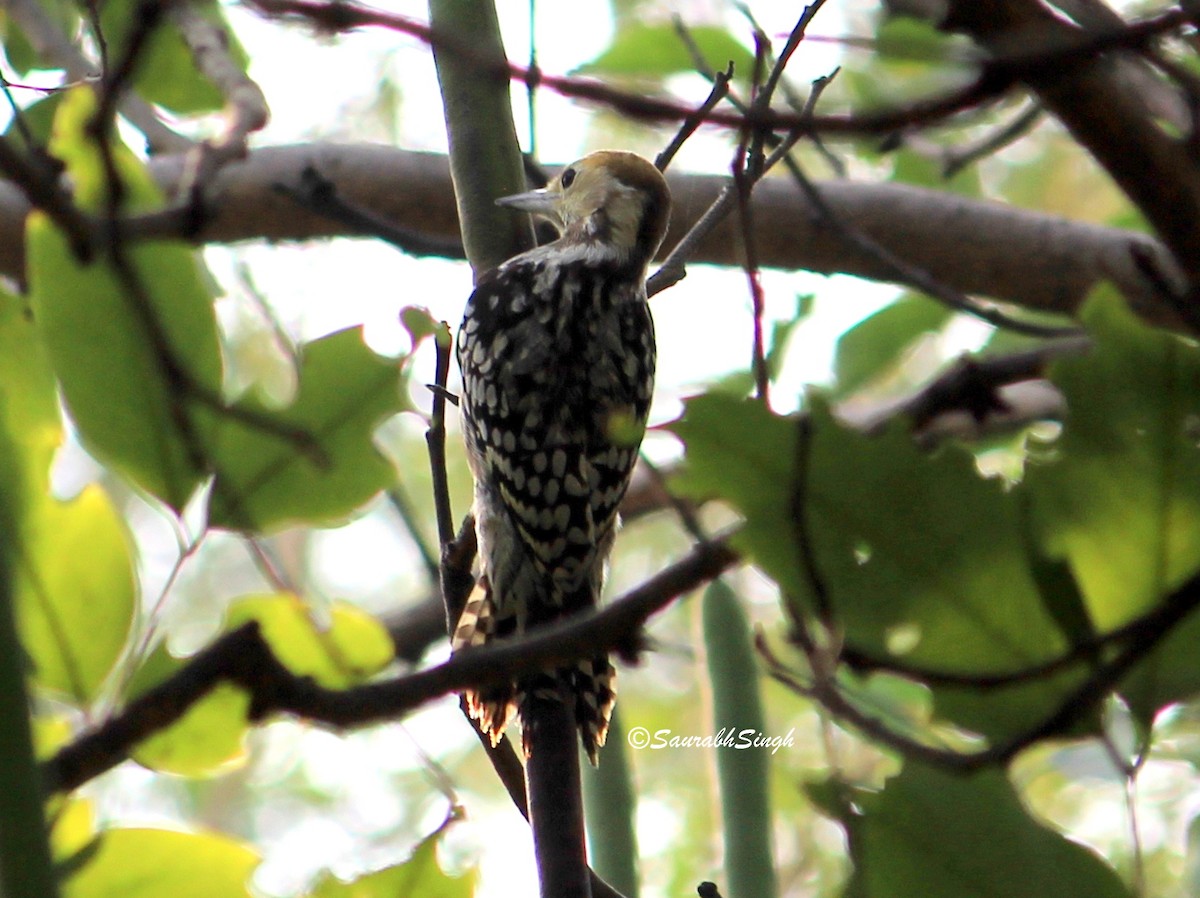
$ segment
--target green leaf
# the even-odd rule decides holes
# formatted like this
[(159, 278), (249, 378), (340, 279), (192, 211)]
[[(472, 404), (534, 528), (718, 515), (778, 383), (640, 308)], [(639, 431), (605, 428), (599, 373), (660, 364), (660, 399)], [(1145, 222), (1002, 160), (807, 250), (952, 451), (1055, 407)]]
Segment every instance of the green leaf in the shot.
[[(329, 627), (318, 628), (305, 604), (293, 594), (282, 593), (243, 597), (230, 607), (224, 629), (227, 633), (252, 620), (257, 621), (272, 652), (294, 674), (312, 677), (326, 688), (345, 688), (359, 683), (386, 667), (394, 658), (394, 647), (385, 627), (369, 615), (344, 601), (332, 604)], [(133, 759), (152, 769), (191, 777), (217, 775), (244, 760), (250, 696), (239, 688), (222, 683), (199, 701), (176, 723), (139, 744)], [(144, 661), (130, 684), (129, 698), (137, 697), (186, 665), (161, 646)]]
[[(607, 49), (594, 59), (576, 69), (578, 73), (612, 76), (660, 77), (697, 70), (687, 46), (671, 24), (644, 24), (637, 22), (622, 26)], [(715, 26), (695, 26), (688, 30), (712, 70), (724, 70), (731, 60), (735, 66), (735, 76), (740, 79), (750, 79), (754, 69), (754, 55), (726, 30)]]
[(951, 192), (975, 198), (984, 194), (978, 166), (970, 166), (960, 169), (950, 178), (946, 179), (944, 163), (933, 154), (904, 147), (890, 154), (893, 165), (890, 181), (924, 187), (945, 192)]
[[(5, 57), (14, 71), (22, 78), (36, 68), (55, 69), (57, 64), (43, 57), (42, 53), (34, 46), (7, 8), (0, 12), (0, 38), (2, 38)], [(38, 7), (41, 16), (47, 27), (65, 35), (78, 32), (81, 17), (79, 7), (73, 0), (40, 0)]]
[(95, 810), (91, 801), (73, 797), (67, 799), (61, 807), (56, 809), (50, 834), (52, 851), (56, 860), (64, 860), (85, 850), (92, 844), (96, 834)]
[(227, 837), (211, 833), (189, 833), (150, 829), (114, 829), (103, 833), (97, 853), (78, 873), (67, 881), (63, 890), (64, 898), (162, 898), (165, 894), (177, 898), (253, 898), (247, 882), (260, 858), (250, 849)]
[[(197, 70), (192, 54), (177, 27), (167, 20), (153, 32), (139, 56), (139, 61), (134, 73), (134, 86), (144, 99), (181, 115), (222, 109), (224, 98), (214, 85)], [(139, 0), (109, 0), (102, 7), (101, 20), (110, 59), (120, 59), (126, 51), (130, 39), (140, 25)], [(202, 16), (225, 33), (226, 51), (235, 64), (244, 71), (248, 63), (248, 56), (228, 24), (218, 4), (212, 0), (193, 3), (193, 14)]]
[(246, 757), (245, 740), (250, 697), (243, 689), (221, 682), (191, 707), (176, 723), (141, 742), (132, 754), (133, 759), (144, 766), (154, 770), (193, 778), (217, 775), (241, 763)]
[[(1060, 656), (1068, 645), (1056, 619), (1045, 607), (1030, 571), (1016, 503), (999, 482), (982, 480), (970, 455), (951, 446), (934, 455), (921, 454), (906, 431), (896, 426), (883, 436), (869, 437), (843, 427), (818, 405), (812, 411), (807, 451), (800, 452), (798, 419), (777, 417), (758, 404), (707, 395), (688, 402), (684, 419), (672, 427), (687, 443), (686, 473), (681, 485), (690, 495), (723, 498), (746, 517), (737, 543), (781, 587), (795, 616), (817, 612), (816, 578), (824, 587), (824, 600), (850, 646), (880, 660), (960, 675), (1007, 674)], [(1080, 674), (1072, 669), (1053, 679), (986, 694), (986, 699), (944, 688), (935, 692), (939, 712), (982, 734), (998, 738), (1025, 728), (1053, 707)], [(807, 538), (816, 570), (806, 569), (799, 539)], [(808, 515), (801, 529), (792, 510), (794, 499)]]
[[(190, 707), (178, 721), (139, 743), (132, 753), (133, 759), (144, 766), (157, 771), (192, 777), (216, 775), (241, 762), (245, 756), (245, 737), (249, 727), (247, 716), (250, 700), (245, 690), (222, 682)], [(161, 643), (135, 673), (128, 690), (128, 698), (132, 700), (163, 681), (183, 667), (187, 661), (172, 656)]]
[(30, 43), (23, 31), (12, 19), (10, 14), (6, 11), (0, 14), (0, 36), (3, 46), (4, 56), (12, 70), (19, 76), (23, 77), (40, 62), (40, 56)]
[(16, 148), (27, 153), (33, 148), (26, 140), (27, 133), (38, 149), (45, 147), (50, 140), (57, 111), (65, 95), (61, 92), (49, 95), (30, 104), (22, 109), (20, 120), (23, 127), (19, 127), (15, 116), (4, 133), (5, 139), (14, 144)]
[(144, 243), (126, 251), (145, 292), (131, 293), (109, 264), (99, 262), (83, 266), (74, 257), (67, 242), (49, 220), (37, 213), (30, 216), (28, 250), (32, 303), (68, 407), (86, 446), (99, 458), (178, 511), (205, 476), (203, 423), (180, 381), (179, 371), (214, 397), (219, 394), (220, 359), (214, 314), (192, 251), (179, 244)]
[[(1178, 337), (1146, 327), (1133, 317), (1119, 299), (1106, 290), (1088, 302), (1082, 315), (1096, 343), (1086, 356), (1058, 361), (1049, 374), (1065, 395), (1070, 413), (1060, 438), (1047, 450), (1054, 463), (1029, 462), (1026, 478), (1038, 533), (1048, 556), (1068, 564), (1095, 630), (1107, 633), (1152, 609), (1200, 569), (1200, 449), (1196, 448), (1200, 412), (1200, 351)], [(1194, 644), (1200, 633), (1200, 624), (1189, 618), (1121, 689), (1141, 723), (1146, 726), (1161, 706), (1200, 692), (1200, 674), (1194, 662)]]
[(244, 597), (234, 603), (229, 610), (227, 629), (234, 629), (252, 620), (258, 621), (264, 637), (280, 662), (297, 675), (309, 676), (326, 688), (345, 688), (361, 682), (386, 667), (394, 658), (394, 645), (385, 627), (374, 617), (347, 602), (335, 602), (329, 610), (329, 626), (318, 629), (310, 611), (297, 596), (285, 593)]
[[(98, 108), (97, 96), (90, 87), (76, 87), (64, 93), (53, 124), (49, 152), (65, 164), (72, 183), (74, 200), (85, 210), (98, 213), (103, 211), (108, 199), (110, 186), (104, 158), (95, 140), (89, 133)], [(112, 162), (120, 176), (125, 211), (145, 211), (163, 205), (161, 191), (143, 163), (110, 132), (109, 140)]]
[(1129, 898), (1130, 893), (1115, 872), (1095, 854), (1032, 820), (1002, 772), (991, 770), (968, 776), (948, 774), (909, 760), (901, 774), (889, 780), (881, 793), (858, 792), (853, 802), (858, 812), (841, 818), (847, 827), (854, 871), (844, 894), (877, 898), (1025, 898), (1032, 895), (1052, 895), (1056, 898)]
[(811, 314), (813, 303), (813, 295), (807, 294), (796, 296), (796, 311), (791, 318), (777, 321), (773, 324), (768, 348), (765, 357), (766, 366), (770, 378), (773, 382), (778, 379), (783, 367), (791, 337), (798, 325)]
[(28, 311), (20, 300), (0, 288), (0, 421), (22, 458), (28, 488), (31, 493), (41, 493), (49, 490), (49, 471), (53, 456), (62, 440), (62, 430), (54, 378), (44, 345)]
[(1097, 344), (1086, 356), (1058, 361), (1049, 372), (1052, 380), (1064, 393), (1071, 413), (1061, 436), (1052, 447), (1054, 465), (1030, 463), (1026, 480), (1032, 493), (1034, 514), (1047, 552), (1070, 563), (1098, 629), (1106, 630), (1122, 625), (1154, 605), (1164, 593), (1180, 585), (1200, 567), (1200, 451), (1196, 448), (1200, 418), (1200, 352), (1177, 337), (1141, 325), (1116, 297), (1107, 294), (1089, 302), (1083, 317)]
[(22, 491), (21, 513), (15, 517), (8, 541), (15, 550), (15, 610), (19, 629), (37, 684), (83, 703), (93, 699), (122, 652), (132, 624), (136, 594), (129, 538), (124, 523), (101, 488), (92, 485), (71, 501), (61, 502), (50, 494), (49, 471), (53, 456), (63, 437), (53, 377), (43, 342), (26, 309), (16, 298), (0, 290), (0, 429), (8, 433), (17, 469), (10, 475), (21, 482), (6, 487)]
[(746, 518), (736, 544), (751, 555), (784, 589), (796, 592), (804, 590), (804, 578), (790, 539), (790, 494), (788, 488), (795, 468), (798, 421), (773, 415), (759, 402), (711, 393), (688, 400), (684, 417), (668, 426), (687, 446), (685, 470), (674, 482), (677, 490), (698, 499), (721, 498), (737, 508)]
[(361, 328), (351, 328), (322, 338), (302, 347), (297, 396), (293, 404), (284, 410), (272, 409), (250, 396), (238, 404), (260, 418), (303, 433), (314, 443), (308, 450), (288, 438), (241, 420), (223, 419), (214, 435), (212, 459), (216, 473), (208, 510), (211, 525), (241, 530), (266, 530), (297, 522), (327, 522), (344, 518), (395, 480), (395, 470), (373, 444), (372, 430), (386, 417), (405, 409), (397, 361), (376, 355), (363, 344)]
[(71, 502), (62, 503), (47, 494), (29, 497), (28, 513), (21, 529), (21, 552), (17, 567), (16, 610), (22, 642), (33, 663), (33, 674), (39, 686), (63, 693), (82, 705), (95, 697), (121, 655), (132, 626), (136, 597), (130, 542), (124, 522), (100, 486), (91, 485)]
[(875, 39), (875, 53), (882, 57), (890, 57), (889, 61), (957, 61), (959, 49), (963, 48), (964, 42), (961, 37), (939, 29), (931, 21), (905, 16), (888, 16), (880, 22)]
[(851, 393), (886, 374), (898, 365), (904, 351), (923, 335), (938, 331), (948, 323), (954, 313), (942, 305), (920, 296), (911, 295), (900, 299), (846, 331), (837, 341), (834, 365), (838, 396)]
[(435, 319), (425, 307), (407, 306), (401, 310), (400, 315), (401, 324), (409, 334), (413, 351), (424, 338), (432, 337), (439, 340), (442, 334), (448, 332), (446, 324)]
[(752, 393), (755, 387), (755, 376), (753, 372), (746, 369), (729, 372), (706, 386), (709, 394), (718, 394), (742, 400)]
[[(179, 243), (141, 243), (124, 249), (131, 276), (126, 278), (108, 260), (81, 264), (51, 220), (35, 212), (26, 226), (32, 307), (65, 399), (83, 441), (96, 456), (178, 511), (205, 475), (203, 419), (186, 383), (212, 397), (220, 396), (221, 362), (212, 299), (193, 250)], [(52, 151), (67, 163), (79, 203), (92, 209), (100, 207), (107, 188), (99, 153), (85, 132), (95, 102), (89, 90), (69, 93), (57, 117)], [(161, 199), (147, 171), (122, 146), (112, 148), (134, 209), (150, 207)]]
[(408, 860), (403, 863), (366, 874), (348, 882), (338, 880), (328, 873), (318, 881), (307, 898), (395, 898), (401, 896), (416, 898), (470, 898), (475, 892), (479, 873), (473, 869), (459, 876), (451, 876), (442, 869), (437, 860), (437, 847), (446, 829), (444, 825), (421, 842)]

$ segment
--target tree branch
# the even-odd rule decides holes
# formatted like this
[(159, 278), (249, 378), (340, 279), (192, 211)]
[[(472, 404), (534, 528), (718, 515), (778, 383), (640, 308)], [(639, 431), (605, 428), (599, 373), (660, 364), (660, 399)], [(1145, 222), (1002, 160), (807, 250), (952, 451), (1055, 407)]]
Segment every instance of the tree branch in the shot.
[[(1144, 234), (1073, 221), (1046, 214), (905, 185), (827, 181), (816, 187), (837, 218), (959, 292), (1010, 302), (1032, 310), (1072, 314), (1095, 285), (1110, 279), (1145, 320), (1158, 325), (1182, 328), (1179, 316), (1134, 258), (1142, 254), (1171, 283), (1175, 269), (1164, 246)], [(194, 234), (190, 215), (179, 211), (136, 217), (123, 229), (126, 237), (182, 237), (210, 244), (257, 239), (281, 241), (356, 234), (356, 230), (301, 208), (274, 188), (276, 184), (299, 185), (310, 166), (336, 184), (340, 199), (395, 223), (443, 241), (457, 239), (457, 219), (446, 157), (376, 146), (316, 143), (258, 149), (245, 160), (228, 164), (213, 178), (208, 218)], [(885, 281), (893, 273), (870, 255), (857, 251), (825, 226), (794, 185), (782, 179), (766, 178), (756, 186), (752, 199), (760, 265), (769, 268), (850, 274)], [(675, 212), (666, 247), (679, 240), (729, 181), (721, 176), (669, 174)], [(0, 272), (18, 278), (23, 270), (23, 226), (31, 204), (14, 183), (0, 181)], [(726, 222), (698, 243), (692, 261), (736, 266), (734, 222)], [(187, 175), (184, 155), (151, 159), (151, 171), (170, 196)]]
[[(39, 0), (5, 0), (5, 11), (21, 27), (22, 31), (42, 56), (63, 68), (71, 81), (97, 80), (101, 74), (100, 66), (88, 59), (62, 30)], [(146, 137), (150, 152), (182, 152), (193, 146), (192, 141), (172, 130), (160, 119), (151, 105), (135, 95), (127, 95), (118, 102), (119, 112)]]
[(725, 538), (702, 546), (599, 611), (537, 630), (525, 637), (462, 652), (442, 664), (420, 672), (346, 690), (330, 690), (289, 672), (273, 655), (254, 622), (230, 632), (190, 659), (180, 671), (127, 705), (121, 714), (79, 737), (43, 765), (46, 787), (54, 792), (74, 789), (124, 761), (139, 742), (171, 725), (220, 681), (234, 683), (251, 693), (250, 719), (256, 721), (277, 713), (287, 713), (342, 729), (392, 720), (442, 696), (547, 667), (564, 664), (609, 648), (629, 655), (642, 648), (637, 634), (647, 619), (679, 597), (737, 564), (739, 559)]
[[(1010, 58), (1014, 74), (1034, 90), (1045, 107), (1061, 120), (1078, 143), (1089, 151), (1137, 206), (1171, 250), (1193, 290), (1200, 290), (1200, 187), (1200, 172), (1185, 142), (1164, 131), (1153, 118), (1141, 93), (1129, 90), (1119, 75), (1115, 57), (1091, 52), (1058, 55), (1052, 63), (1021, 65), (1019, 60), (1036, 60), (1047, 48), (1090, 47), (1097, 37), (1126, 38), (1126, 42), (1115, 46), (1142, 47), (1146, 41), (1134, 42), (1138, 25), (1092, 35), (1058, 17), (1036, 0), (952, 0), (944, 27), (966, 33), (998, 58)], [(1183, 11), (1171, 9), (1156, 21), (1186, 22)]]

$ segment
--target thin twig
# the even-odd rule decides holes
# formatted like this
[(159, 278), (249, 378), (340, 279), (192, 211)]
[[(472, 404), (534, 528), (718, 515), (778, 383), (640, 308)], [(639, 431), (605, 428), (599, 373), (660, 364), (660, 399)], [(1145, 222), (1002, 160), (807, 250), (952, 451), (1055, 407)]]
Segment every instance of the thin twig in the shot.
[[(526, 102), (529, 127), (528, 137), (529, 141), (527, 158), (538, 159), (537, 131), (536, 122), (536, 109), (537, 81), (529, 78), (526, 82)], [(530, 46), (530, 51), (528, 59), (528, 70), (532, 72), (540, 70), (537, 60), (536, 17), (536, 0), (528, 0), (528, 27)]]
[(102, 25), (99, 6), (97, 0), (85, 0), (84, 4), (93, 37), (96, 42), (99, 53), (102, 76), (108, 72), (109, 64), (108, 43)]
[(685, 530), (690, 534), (697, 544), (702, 544), (708, 542), (710, 537), (697, 516), (695, 507), (687, 500), (676, 495), (667, 488), (666, 476), (659, 466), (651, 461), (643, 451), (640, 457), (640, 463), (660, 489), (668, 504), (679, 519)]
[(188, 153), (187, 172), (180, 182), (180, 195), (189, 198), (198, 208), (202, 207), (202, 194), (220, 167), (246, 155), (248, 135), (266, 126), (269, 118), (269, 108), (263, 91), (233, 58), (229, 51), (230, 41), (227, 32), (219, 22), (203, 14), (192, 2), (174, 2), (168, 10), (171, 22), (175, 25), (188, 47), (197, 68), (225, 99), (223, 128), (218, 135), (205, 141)]
[(93, 121), (100, 128), (107, 128), (112, 120), (124, 90), (132, 80), (134, 72), (151, 37), (163, 19), (171, 0), (142, 0), (135, 9), (134, 15), (135, 21), (119, 59), (104, 71), (99, 107)]
[(45, 212), (63, 232), (76, 259), (82, 262), (90, 260), (93, 254), (94, 229), (89, 218), (84, 214), (60, 185), (57, 179), (57, 172), (43, 171), (28, 157), (16, 150), (10, 141), (0, 135), (0, 170), (24, 195), (31, 205)]
[(1007, 124), (975, 143), (953, 148), (946, 152), (943, 162), (943, 178), (950, 179), (969, 166), (986, 157), (993, 154), (1028, 134), (1045, 114), (1044, 107), (1033, 101), (1028, 107)]
[(744, 256), (743, 268), (746, 274), (752, 302), (753, 314), (752, 367), (754, 377), (756, 398), (769, 408), (769, 373), (766, 360), (764, 328), (765, 298), (758, 265), (750, 200), (751, 183), (744, 165), (746, 161), (746, 145), (742, 143), (733, 166), (737, 203)]
[(438, 584), (440, 576), (440, 571), (438, 555), (429, 544), (422, 533), (413, 507), (401, 483), (397, 482), (385, 492), (389, 501), (417, 548), (430, 583)]
[[(714, 109), (705, 117), (707, 122), (735, 129), (804, 128), (817, 132), (848, 134), (890, 134), (905, 128), (935, 122), (998, 97), (1031, 71), (1043, 70), (1050, 65), (1088, 58), (1116, 49), (1137, 49), (1160, 36), (1188, 26), (1188, 15), (1176, 7), (1116, 31), (1085, 35), (1061, 45), (979, 61), (980, 74), (970, 83), (939, 96), (923, 99), (899, 108), (864, 113), (818, 116), (806, 121), (798, 114), (769, 110), (749, 116)], [(679, 102), (622, 91), (588, 78), (557, 76), (511, 63), (483, 59), (455, 35), (438, 34), (427, 24), (408, 17), (384, 12), (346, 0), (334, 4), (317, 0), (248, 0), (249, 5), (268, 15), (301, 17), (327, 30), (337, 32), (368, 26), (398, 31), (477, 61), (483, 75), (490, 71), (497, 76), (545, 86), (565, 96), (606, 105), (635, 119), (683, 122), (694, 110)]]
[[(793, 539), (797, 548), (797, 556), (802, 568), (802, 573), (812, 594), (814, 606), (821, 621), (828, 627), (833, 621), (833, 612), (827, 585), (817, 563), (813, 540), (809, 525), (809, 518), (807, 505), (811, 470), (813, 431), (811, 418), (805, 414), (797, 421), (796, 445), (789, 510)], [(806, 624), (791, 600), (784, 605), (791, 614), (793, 627), (802, 630)]]
[(449, 373), (451, 349), (451, 338), (448, 324), (443, 323), (443, 330), (436, 334), (434, 342), (436, 355), (434, 387), (430, 423), (426, 433), (426, 440), (430, 461), (439, 544), (444, 549), (455, 540), (455, 535), (446, 464), (445, 394)]
[[(761, 88), (753, 95), (749, 110), (750, 117), (766, 118), (771, 111), (771, 103), (793, 53), (802, 41), (808, 26), (824, 4), (825, 0), (816, 0), (803, 9), (782, 50), (771, 67)], [(765, 171), (763, 147), (770, 130), (766, 128), (755, 129), (748, 151), (748, 171), (757, 178)], [(770, 44), (768, 35), (755, 28), (756, 45), (765, 53), (769, 52)], [(757, 86), (759, 81), (756, 77), (753, 83)], [(811, 110), (806, 117), (811, 121)]]
[[(764, 131), (745, 129), (739, 139), (732, 166), (733, 185), (736, 190), (739, 228), (738, 233), (742, 239), (742, 265), (750, 291), (750, 301), (752, 308), (752, 323), (751, 370), (754, 374), (755, 396), (765, 406), (770, 407), (770, 377), (767, 367), (767, 346), (763, 331), (763, 318), (766, 314), (766, 301), (762, 289), (762, 277), (758, 268), (758, 255), (750, 203), (750, 192), (764, 171), (762, 153)], [(755, 33), (755, 68), (751, 83), (751, 108), (767, 109), (771, 96), (765, 92), (757, 92), (767, 52), (766, 36)]]
[(724, 221), (736, 202), (736, 191), (732, 183), (724, 186), (717, 197), (705, 212), (672, 250), (659, 268), (647, 281), (647, 294), (651, 297), (677, 283), (686, 276), (686, 263), (701, 242)]
[[(69, 82), (73, 84), (97, 82), (108, 69), (86, 57), (49, 12), (47, 5), (35, 0), (4, 0), (4, 11), (21, 29), (40, 55), (65, 71)], [(153, 153), (185, 151), (194, 145), (192, 141), (169, 128), (159, 117), (151, 105), (133, 93), (120, 99), (119, 105), (122, 116), (145, 135), (149, 149)], [(107, 47), (102, 51), (107, 55)]]
[(734, 65), (731, 60), (726, 71), (715, 74), (712, 83), (712, 87), (706, 100), (683, 123), (666, 148), (657, 155), (654, 162), (659, 171), (665, 171), (686, 141), (704, 121), (704, 117), (725, 97), (729, 90), (729, 84), (734, 72)]
[(38, 152), (41, 148), (30, 128), (24, 110), (16, 101), (12, 93), (13, 84), (0, 74), (0, 87), (9, 106), (12, 117), (12, 123), (25, 146), (29, 152)]
[(823, 705), (828, 711), (866, 734), (869, 738), (906, 756), (948, 769), (965, 772), (1008, 762), (1018, 753), (1039, 740), (1067, 731), (1095, 709), (1097, 705), (1134, 666), (1148, 655), (1200, 606), (1200, 579), (1200, 575), (1192, 578), (1164, 599), (1160, 605), (1122, 630), (1128, 644), (1113, 657), (1095, 667), (1083, 682), (1064, 696), (1056, 707), (1036, 723), (1006, 740), (973, 752), (937, 748), (900, 733), (863, 711), (845, 696), (835, 677), (835, 668), (821, 657), (821, 649), (805, 639), (802, 630), (797, 643), (808, 653), (812, 673), (810, 682), (803, 682), (776, 657), (763, 638), (757, 640), (759, 652), (767, 663), (769, 674), (779, 682)]
[(525, 636), (462, 652), (434, 668), (341, 691), (322, 687), (310, 678), (293, 675), (272, 655), (255, 621), (227, 634), (189, 660), (182, 669), (132, 702), (120, 714), (67, 745), (44, 765), (45, 783), (51, 791), (72, 790), (122, 762), (140, 741), (174, 723), (218, 682), (234, 682), (251, 692), (250, 718), (255, 722), (275, 713), (288, 713), (343, 729), (392, 720), (446, 694), (510, 679), (521, 674), (563, 664), (607, 650), (631, 650), (645, 621), (684, 594), (720, 575), (740, 561), (724, 537), (704, 545), (603, 608), (538, 629)]

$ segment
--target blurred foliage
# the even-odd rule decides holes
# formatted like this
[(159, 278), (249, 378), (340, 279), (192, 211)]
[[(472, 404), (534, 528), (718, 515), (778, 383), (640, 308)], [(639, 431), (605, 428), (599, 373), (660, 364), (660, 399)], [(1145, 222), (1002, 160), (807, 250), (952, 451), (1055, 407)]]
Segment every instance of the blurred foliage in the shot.
[[(845, 427), (833, 402), (903, 394), (918, 387), (962, 347), (997, 354), (1034, 342), (979, 328), (965, 341), (962, 317), (909, 292), (838, 337), (828, 387), (803, 399), (805, 420), (744, 400), (754, 383), (748, 366), (713, 372), (672, 430), (685, 445), (685, 472), (671, 483), (702, 505), (699, 524), (711, 533), (731, 525), (753, 565), (653, 621), (654, 650), (641, 668), (621, 671), (624, 732), (704, 739), (735, 723), (791, 742), (780, 751), (610, 744), (603, 774), (622, 773), (616, 784), (597, 782), (615, 818), (591, 833), (622, 832), (594, 853), (618, 846), (645, 895), (686, 894), (707, 878), (741, 898), (735, 864), (772, 857), (781, 896), (1132, 895), (1184, 898), (1200, 888), (1196, 616), (1189, 616), (1120, 679), (1115, 700), (1025, 751), (1010, 768), (954, 777), (841, 727), (803, 693), (762, 677), (752, 639), (763, 638), (801, 687), (825, 673), (851, 706), (891, 732), (938, 749), (966, 750), (1016, 737), (1060, 706), (1122, 643), (1084, 650), (1152, 611), (1200, 570), (1200, 361), (1195, 344), (1143, 326), (1103, 287), (1082, 315), (1096, 348), (1049, 369), (1071, 412), (1052, 437), (1037, 429), (1008, 436), (1006, 480), (981, 475), (981, 447), (953, 441), (930, 451), (914, 447), (903, 421), (872, 437)], [(429, 312), (411, 306), (400, 315), (413, 346), (399, 359), (379, 355), (356, 326), (303, 339), (274, 322), (236, 334), (213, 310), (219, 287), (196, 248), (181, 242), (142, 244), (83, 263), (49, 218), (35, 213), (27, 225), (28, 296), (0, 293), (0, 496), (9, 507), (15, 609), (43, 753), (167, 678), (216, 635), (253, 618), (289, 669), (338, 689), (395, 669), (392, 643), (376, 612), (420, 600), (433, 589), (415, 559), (411, 535), (434, 532), (414, 356), (448, 332)], [(500, 834), (518, 818), (452, 708), (412, 718), (416, 760), (394, 758), (393, 727), (339, 738), (294, 724), (249, 725), (245, 693), (221, 686), (136, 750), (136, 764), (93, 786), (103, 817), (76, 796), (51, 802), (52, 841), (67, 898), (164, 894), (245, 895), (278, 834), (305, 831), (306, 868), (327, 871), (284, 891), (319, 898), (470, 895), (487, 888), (473, 862), (482, 851), (442, 809), (459, 801)], [(1061, 129), (1046, 121), (947, 180), (948, 159), (1011, 121), (1017, 106), (1007, 101), (938, 129), (831, 147), (854, 175), (1026, 206), (1077, 219), (1144, 229), (1139, 216)], [(966, 44), (914, 19), (880, 16), (876, 4), (851, 4), (844, 32), (867, 38), (838, 44), (842, 69), (821, 102), (858, 110), (886, 107), (953, 88), (976, 76), (978, 60)], [(615, 0), (613, 35), (574, 70), (699, 102), (689, 50), (655, 3)], [(77, 203), (102, 215), (112, 199), (104, 155), (90, 132), (93, 95), (84, 87), (25, 104), (25, 129), (64, 164)], [(223, 105), (172, 26), (157, 32), (132, 81), (137, 94), (193, 125)], [(611, 591), (633, 586), (691, 547), (670, 511), (631, 523), (617, 544)], [(774, 384), (810, 345), (826, 296), (820, 289), (767, 321), (767, 365)], [(734, 60), (742, 93), (753, 67), (752, 36), (742, 17), (728, 10), (686, 26), (712, 67)], [(120, 130), (107, 137), (127, 211), (157, 209), (166, 201)], [(4, 11), (0, 23), (7, 71), (30, 77), (61, 66)], [(588, 141), (658, 149), (665, 134), (601, 109), (590, 119)], [(403, 117), (415, 95), (387, 61), (361, 109)], [(100, 19), (110, 60), (125, 52), (138, 4), (107, 2)], [(827, 648), (853, 651), (857, 669), (817, 670), (796, 635), (806, 628)], [(41, 10), (68, 35), (88, 34), (93, 25), (78, 3), (43, 0)], [(467, 507), (468, 473), (452, 440), (451, 477), (455, 509)], [(1060, 660), (1056, 670), (985, 690), (972, 683)], [(417, 502), (413, 521), (379, 499), (398, 480)], [(1124, 793), (1140, 796), (1141, 843), (1129, 837)], [(382, 530), (380, 573), (352, 570)], [(232, 33), (232, 57), (243, 66), (250, 57)], [(358, 586), (329, 587), (330, 567)], [(200, 13), (221, 22), (224, 8), (205, 2)], [(348, 564), (335, 547), (364, 543)], [(171, 827), (129, 829), (149, 816)], [(65, 489), (51, 466), (73, 467)], [(19, 127), (5, 134), (27, 150)]]
[(104, 832), (94, 856), (67, 882), (64, 894), (68, 898), (150, 898), (164, 894), (178, 895), (182, 898), (251, 898), (247, 880), (258, 862), (258, 855), (247, 847), (218, 834), (173, 832), (159, 829), (119, 829)]
[(344, 882), (328, 875), (316, 883), (309, 894), (311, 898), (390, 898), (397, 895), (417, 895), (432, 898), (467, 898), (474, 894), (477, 878), (474, 872), (457, 875), (447, 874), (439, 864), (436, 852), (446, 827), (457, 818), (452, 816), (435, 832), (420, 842), (409, 859), (402, 863), (363, 875), (349, 882)]
[[(632, 23), (617, 31), (610, 45), (596, 58), (578, 68), (578, 73), (600, 76), (635, 77), (640, 80), (696, 71), (696, 62), (687, 43), (671, 23), (655, 24)], [(726, 29), (712, 26), (699, 26), (687, 29), (687, 35), (706, 64), (712, 71), (723, 71), (731, 61), (734, 65), (735, 79), (747, 85), (754, 70), (754, 55)]]
[(1121, 898), (1132, 895), (1114, 872), (1092, 853), (1031, 820), (1002, 771), (987, 771), (967, 777), (948, 774), (909, 760), (900, 774), (889, 780), (882, 792), (845, 791), (838, 794), (839, 816), (847, 828), (855, 871), (843, 894), (876, 898), (904, 898), (918, 895), (940, 898), (977, 894), (985, 882), (987, 895), (999, 898), (1020, 898), (1032, 894)]

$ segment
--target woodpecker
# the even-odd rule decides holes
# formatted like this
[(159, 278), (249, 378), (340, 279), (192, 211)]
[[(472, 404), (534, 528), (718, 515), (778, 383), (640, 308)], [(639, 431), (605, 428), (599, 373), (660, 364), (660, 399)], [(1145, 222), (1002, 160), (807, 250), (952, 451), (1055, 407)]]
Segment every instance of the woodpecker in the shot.
[[(645, 286), (647, 267), (666, 234), (671, 199), (664, 177), (651, 163), (633, 153), (599, 150), (568, 166), (546, 188), (499, 199), (498, 204), (548, 219), (561, 234), (556, 241), (516, 256), (482, 276), (468, 301), (456, 346), (463, 384), (460, 407), (469, 463), (474, 477), (474, 512), (482, 574), (462, 613), (453, 638), (454, 651), (517, 634), (597, 606), (618, 521), (618, 507), (628, 485), (647, 420), (656, 369), (656, 346)], [(530, 695), (572, 703), (583, 746), (593, 766), (605, 739), (615, 696), (615, 671), (606, 652), (573, 665), (466, 695), (470, 712), (495, 745)]]

